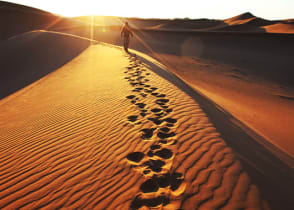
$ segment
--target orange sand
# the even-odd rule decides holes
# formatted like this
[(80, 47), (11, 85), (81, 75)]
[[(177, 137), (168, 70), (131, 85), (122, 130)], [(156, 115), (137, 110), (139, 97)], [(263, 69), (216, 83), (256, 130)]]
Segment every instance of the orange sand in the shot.
[[(102, 22), (110, 25), (92, 28), (90, 23), (79, 22), (90, 18), (68, 19), (38, 10), (8, 3), (0, 3), (2, 20), (0, 26), (5, 29), (0, 38), (4, 39), (17, 35), (1, 42), (0, 49), (1, 64), (0, 139), (0, 209), (130, 209), (238, 209), (242, 208), (267, 209), (292, 209), (294, 188), (292, 129), (293, 122), (292, 59), (293, 39), (292, 32), (293, 20), (269, 21), (246, 13), (224, 20), (142, 20), (134, 18), (127, 19), (135, 30), (136, 35), (130, 46), (141, 51), (134, 54), (126, 54), (116, 47), (96, 42), (88, 38), (115, 44), (121, 44), (119, 33), (120, 23), (123, 18), (112, 17), (102, 18)], [(41, 31), (34, 31), (19, 35), (21, 33), (38, 29), (60, 31), (65, 33)], [(151, 55), (155, 60), (143, 53)]]
[[(218, 208), (266, 208), (267, 205), (260, 197), (258, 188), (251, 182), (249, 177), (232, 151), (220, 136), (197, 103), (175, 86), (153, 73), (139, 60), (124, 53), (120, 50), (102, 45), (93, 45), (66, 65), (16, 94), (2, 100), (0, 108), (0, 134), (1, 164), (0, 209), (36, 208), (123, 209), (150, 206), (161, 206), (165, 209)], [(153, 121), (158, 116), (161, 123)], [(151, 135), (148, 129), (154, 129)]]

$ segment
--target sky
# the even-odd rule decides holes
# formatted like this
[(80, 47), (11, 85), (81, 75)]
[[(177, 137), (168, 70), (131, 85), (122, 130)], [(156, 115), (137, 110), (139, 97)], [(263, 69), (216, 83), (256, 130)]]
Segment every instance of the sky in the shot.
[(294, 0), (5, 0), (5, 1), (17, 3), (45, 10), (57, 14), (70, 17), (88, 15), (103, 15), (129, 17), (154, 18), (187, 18), (194, 19), (199, 18), (222, 19), (229, 18), (245, 12), (250, 12), (256, 16), (268, 19), (287, 19), (294, 18)]

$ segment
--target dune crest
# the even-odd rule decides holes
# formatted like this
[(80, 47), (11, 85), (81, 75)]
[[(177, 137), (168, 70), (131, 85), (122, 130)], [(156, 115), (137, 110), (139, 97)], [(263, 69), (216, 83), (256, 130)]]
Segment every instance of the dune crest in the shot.
[(256, 18), (256, 16), (255, 16), (251, 13), (249, 12), (247, 12), (233, 17), (231, 18), (225, 19), (224, 22), (230, 25), (239, 24), (241, 24), (248, 21), (249, 20)]

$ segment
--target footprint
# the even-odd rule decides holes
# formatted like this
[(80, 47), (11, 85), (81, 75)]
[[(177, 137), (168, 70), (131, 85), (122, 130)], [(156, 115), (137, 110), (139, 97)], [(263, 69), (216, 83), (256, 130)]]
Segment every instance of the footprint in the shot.
[(142, 112), (139, 114), (143, 117), (145, 117), (147, 115), (146, 112)]
[(135, 86), (139, 84), (138, 82), (131, 82), (130, 85)]
[(147, 93), (152, 93), (152, 90), (147, 89), (143, 90)]
[(140, 94), (141, 96), (145, 98), (146, 96), (147, 98), (147, 94), (141, 93)]
[(138, 163), (143, 159), (145, 155), (143, 154), (145, 153), (139, 152), (135, 152), (128, 154), (126, 158), (131, 161)]
[(139, 80), (140, 80), (146, 77), (144, 76), (140, 76), (136, 79)]
[(147, 104), (142, 103), (138, 103), (136, 104), (139, 108), (143, 109), (146, 105)]
[(150, 139), (153, 135), (153, 131), (154, 133), (155, 128), (150, 128), (152, 129), (143, 129), (141, 130), (143, 133), (141, 137), (143, 139)]
[(157, 97), (162, 98), (166, 97), (166, 95), (164, 94), (159, 94), (161, 95), (157, 95)]
[(173, 118), (165, 118), (167, 119), (163, 119), (168, 123), (172, 123), (173, 124), (177, 122), (177, 120)]
[(169, 113), (173, 111), (173, 109), (169, 108), (171, 109), (166, 109), (165, 112)]
[(171, 179), (170, 181), (171, 185), (169, 186), (171, 186), (171, 190), (173, 191), (177, 190), (182, 183), (184, 178), (182, 174), (180, 173), (174, 172), (173, 174), (172, 172), (170, 179)]
[(148, 151), (147, 156), (151, 157), (155, 156), (154, 155), (153, 151)]
[(171, 158), (173, 154), (169, 149), (164, 148), (162, 149), (157, 151), (153, 154), (164, 159), (169, 159)]
[(157, 113), (162, 111), (162, 109), (156, 108), (150, 110), (153, 111), (151, 112)]
[(146, 175), (150, 173), (152, 171), (149, 169), (147, 169), (142, 172)]
[(168, 172), (167, 174), (163, 174), (157, 177), (156, 176), (156, 181), (157, 181), (159, 186), (162, 188), (168, 188), (166, 187), (170, 186), (170, 175)]
[(154, 124), (159, 125), (164, 121), (159, 119), (161, 118), (148, 118), (148, 120), (152, 121)]
[(175, 125), (171, 123), (167, 123), (166, 126), (169, 127), (173, 127)]
[(163, 140), (160, 140), (157, 142), (165, 145), (175, 145), (177, 142), (177, 140), (171, 140), (161, 139)]
[(151, 93), (151, 95), (156, 96), (159, 94), (157, 93), (153, 93), (155, 92)]
[(147, 166), (150, 169), (154, 172), (161, 172), (162, 168), (165, 164), (165, 162), (161, 160), (154, 160), (150, 159), (150, 160), (143, 163), (143, 165)]
[(136, 115), (131, 115), (133, 116), (128, 116), (128, 120), (132, 122), (135, 122), (137, 120), (138, 116)]
[(157, 136), (162, 139), (170, 138), (171, 137), (175, 136), (175, 133), (173, 132), (170, 133), (158, 132)]
[(125, 97), (128, 99), (132, 99), (136, 97), (135, 95), (130, 95)]
[(155, 113), (156, 116), (160, 117), (164, 115), (164, 113), (162, 112), (160, 113)]
[(158, 191), (159, 187), (158, 183), (156, 179), (151, 178), (151, 179), (146, 180), (142, 185), (141, 183), (140, 189), (143, 193), (147, 193), (156, 192)]
[(151, 208), (155, 208), (162, 204), (164, 206), (165, 206), (170, 203), (170, 199), (168, 197), (164, 196), (158, 196), (154, 198), (141, 198), (139, 194), (132, 202), (130, 208), (133, 210), (139, 209), (144, 206), (150, 207)]
[(169, 99), (158, 99), (157, 98), (156, 103), (161, 103), (165, 104), (165, 103), (169, 102)]
[(170, 128), (166, 127), (162, 127), (164, 128), (160, 128), (160, 132), (161, 131), (166, 133), (170, 131)]
[(160, 149), (162, 147), (159, 145), (153, 145), (150, 147), (151, 149), (152, 150)]

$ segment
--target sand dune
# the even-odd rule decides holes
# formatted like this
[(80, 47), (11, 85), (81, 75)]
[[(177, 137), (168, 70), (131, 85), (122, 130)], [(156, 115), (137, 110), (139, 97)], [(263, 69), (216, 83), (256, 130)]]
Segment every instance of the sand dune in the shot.
[[(275, 85), (271, 90), (277, 96), (269, 95), (268, 82), (288, 88), (293, 87), (292, 66), (293, 35), (287, 34), (251, 33), (216, 32), (209, 32), (205, 29), (215, 30), (222, 27), (239, 27), (270, 28), (264, 21), (246, 12), (225, 22), (205, 20), (144, 20), (132, 19), (136, 35), (130, 47), (140, 50), (127, 55), (118, 47), (87, 39), (92, 38), (114, 44), (121, 44), (118, 26), (92, 29), (89, 23), (73, 22), (63, 19), (59, 25), (46, 20), (43, 28), (49, 27), (72, 35), (58, 32), (34, 31), (22, 34), (1, 42), (1, 92), (0, 113), (0, 209), (148, 209), (152, 208), (165, 209), (291, 209), (293, 205), (293, 159), (274, 146), (291, 149), (291, 117), (293, 93), (278, 92)], [(256, 123), (244, 123), (244, 118), (236, 119), (235, 113), (250, 115), (267, 116)], [(270, 132), (262, 129), (260, 137), (257, 131), (263, 126), (276, 133), (279, 142), (269, 143), (268, 139)], [(39, 27), (33, 24), (18, 31), (6, 31), (9, 36)], [(261, 99), (261, 107), (250, 109), (248, 107)], [(29, 11), (25, 24), (29, 18), (36, 17), (34, 12)], [(284, 112), (274, 113), (272, 107), (277, 107)], [(277, 25), (277, 31), (286, 30), (283, 25)], [(203, 32), (192, 32), (196, 27)], [(289, 136), (289, 141), (278, 137)], [(136, 30), (146, 27), (154, 30)], [(281, 121), (277, 127), (277, 118)]]
[(291, 19), (287, 20), (277, 20), (273, 21), (254, 16), (254, 15), (248, 12), (224, 20), (204, 19), (148, 19), (130, 18), (126, 18), (107, 16), (94, 16), (93, 18), (88, 16), (77, 17), (73, 19), (82, 21), (86, 23), (93, 22), (97, 26), (102, 26), (109, 29), (114, 30), (120, 30), (121, 24), (126, 21), (128, 21), (132, 28), (139, 30), (167, 31), (191, 31), (204, 32), (202, 31), (211, 32), (227, 32), (266, 33), (293, 33), (292, 28), (293, 24)]
[[(142, 206), (164, 205), (168, 208), (180, 207), (235, 206), (261, 207), (262, 203), (259, 197), (257, 188), (250, 183), (250, 179), (242, 169), (239, 162), (221, 138), (198, 105), (176, 87), (150, 72), (140, 61), (133, 57), (123, 56), (121, 51), (107, 47), (96, 45), (87, 50), (78, 57), (31, 88), (27, 87), (25, 91), (1, 105), (1, 127), (1, 208), (75, 208), (73, 207), (102, 209), (107, 207), (112, 209), (127, 206), (138, 208)], [(193, 199), (203, 194), (202, 199)], [(110, 62), (114, 57), (116, 62)], [(242, 203), (236, 201), (242, 199)]]
[[(163, 207), (163, 209), (221, 208), (230, 209), (246, 208), (269, 209), (269, 204), (281, 206), (285, 209), (291, 204), (283, 196), (290, 192), (277, 194), (273, 200), (263, 200), (260, 191), (240, 162), (238, 157), (222, 138), (198, 103), (177, 86), (175, 79), (149, 59), (147, 64), (142, 62), (137, 56), (125, 54), (118, 48), (97, 44), (90, 47), (74, 59), (59, 69), (11, 96), (2, 100), (0, 108), (0, 154), (1, 164), (0, 209), (65, 208), (102, 209), (136, 209), (146, 207)], [(170, 78), (169, 81), (157, 75), (160, 71)], [(46, 37), (50, 39), (50, 34), (45, 33)], [(62, 57), (61, 51), (55, 53)], [(80, 40), (82, 45), (85, 40)]]
[[(0, 39), (6, 39), (12, 36), (33, 30), (52, 30), (56, 31), (67, 30), (70, 28), (79, 28), (74, 31), (87, 31), (92, 23), (97, 27), (103, 27), (112, 30), (120, 30), (122, 22), (128, 21), (132, 28), (140, 30), (181, 31), (204, 31), (211, 32), (215, 31), (232, 32), (248, 32), (287, 33), (293, 33), (293, 21), (290, 19), (286, 20), (272, 21), (257, 17), (248, 12), (234, 17), (223, 20), (205, 19), (152, 19), (126, 18), (110, 16), (86, 16), (71, 18), (66, 18), (37, 9), (21, 5), (14, 4), (6, 2), (1, 2), (0, 5), (1, 16), (0, 26), (4, 29), (0, 35)], [(5, 20), (9, 20), (9, 23)]]
[(0, 91), (0, 99), (14, 92), (19, 89), (24, 87), (41, 78), (47, 74), (57, 69), (68, 62), (84, 50), (90, 45), (90, 41), (86, 39), (82, 39), (74, 36), (57, 33), (40, 31), (33, 31), (11, 38), (7, 41), (3, 41), (0, 45), (0, 64), (1, 68)]
[(229, 25), (239, 25), (249, 23), (256, 26), (262, 26), (271, 24), (273, 22), (264, 19), (255, 17), (254, 15), (248, 12), (249, 13), (244, 13), (240, 15), (227, 19), (226, 19), (223, 21)]
[(268, 25), (270, 26), (266, 26), (262, 27), (268, 32), (273, 33), (294, 33), (294, 24), (292, 23), (276, 23), (278, 24)]
[(13, 36), (34, 30), (49, 30), (71, 26), (71, 27), (76, 26), (74, 27), (81, 26), (86, 26), (87, 24), (75, 20), (71, 18), (67, 18), (56, 15), (45, 11), (30, 7), (7, 2), (0, 1), (0, 26), (1, 28), (0, 39), (6, 39)]
[(224, 23), (228, 25), (221, 27), (219, 27), (212, 30), (221, 31), (229, 31), (242, 32), (240, 31), (247, 32), (265, 32), (265, 29), (262, 27), (269, 25), (276, 23), (275, 22), (267, 20), (260, 18), (257, 17), (248, 12), (234, 17), (230, 18), (224, 20)]

